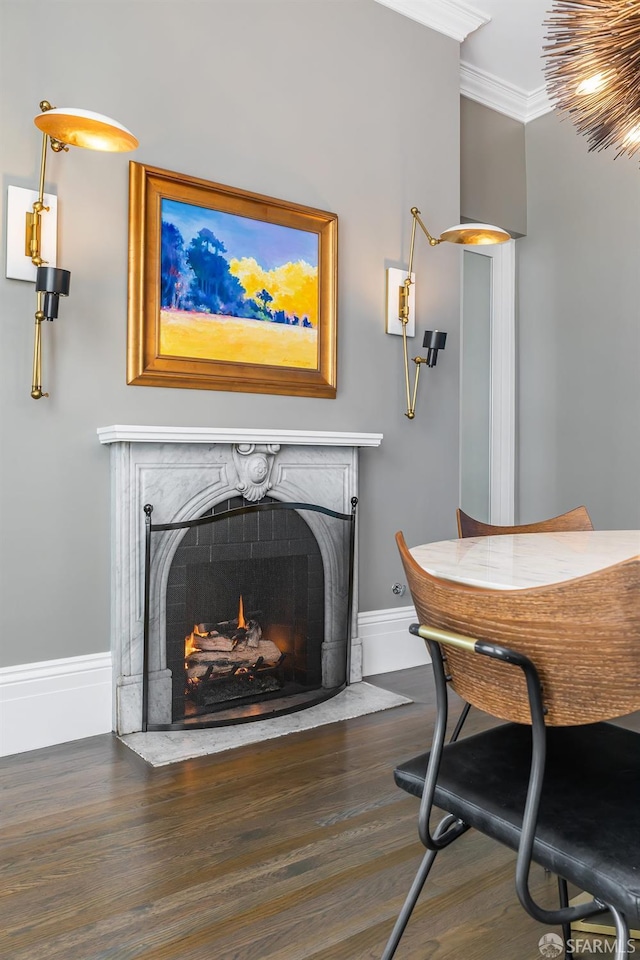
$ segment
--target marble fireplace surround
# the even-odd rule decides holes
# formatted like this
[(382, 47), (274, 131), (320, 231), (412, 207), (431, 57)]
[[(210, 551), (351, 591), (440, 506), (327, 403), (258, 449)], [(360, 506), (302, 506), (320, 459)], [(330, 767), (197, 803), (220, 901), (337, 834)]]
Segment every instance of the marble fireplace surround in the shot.
[[(358, 448), (379, 446), (382, 434), (289, 430), (115, 425), (98, 428), (99, 441), (111, 447), (111, 644), (114, 676), (113, 691), (114, 729), (121, 735), (141, 730), (144, 575), (144, 503), (154, 505), (153, 522), (162, 523), (194, 519), (221, 501), (240, 495), (254, 503), (267, 494), (277, 500), (313, 503), (349, 514), (351, 497), (358, 496)], [(151, 623), (149, 704), (156, 713), (169, 709), (171, 678), (164, 659), (164, 619), (162, 609)], [(351, 658), (351, 682), (362, 680), (362, 645), (356, 634), (358, 595), (356, 574), (354, 581)], [(175, 539), (172, 549), (162, 551), (152, 566), (152, 580), (159, 585), (165, 583), (177, 543)], [(317, 538), (330, 584), (331, 546)], [(331, 643), (330, 588), (325, 599), (326, 645)]]

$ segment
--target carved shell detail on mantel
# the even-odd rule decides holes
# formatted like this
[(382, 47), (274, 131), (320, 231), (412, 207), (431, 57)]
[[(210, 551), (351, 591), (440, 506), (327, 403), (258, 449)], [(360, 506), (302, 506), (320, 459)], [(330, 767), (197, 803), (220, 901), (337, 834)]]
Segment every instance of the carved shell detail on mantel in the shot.
[(236, 488), (247, 501), (256, 502), (262, 499), (271, 486), (271, 475), (275, 456), (280, 449), (280, 444), (266, 444), (242, 443), (233, 445), (233, 459), (238, 478)]

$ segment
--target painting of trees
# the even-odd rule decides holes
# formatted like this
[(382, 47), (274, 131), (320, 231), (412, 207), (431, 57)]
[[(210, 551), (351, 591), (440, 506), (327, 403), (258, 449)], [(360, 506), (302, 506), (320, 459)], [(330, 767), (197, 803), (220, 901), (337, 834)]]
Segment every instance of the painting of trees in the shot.
[(202, 228), (191, 240), (186, 257), (194, 276), (191, 285), (191, 295), (197, 309), (203, 307), (215, 314), (234, 314), (241, 309), (245, 292), (239, 280), (230, 273), (228, 261), (223, 255), (226, 251), (224, 243), (215, 236), (210, 229)]
[(160, 339), (163, 353), (174, 356), (208, 356), (215, 350), (216, 359), (234, 360), (238, 355), (238, 343), (243, 341), (242, 355), (245, 362), (313, 368), (317, 365), (318, 257), (317, 237), (298, 230), (194, 206), (176, 201), (163, 201), (161, 248), (161, 310)]
[(163, 220), (161, 236), (161, 306), (166, 307), (177, 307), (180, 295), (184, 292), (183, 279), (185, 274), (186, 264), (184, 253), (184, 241), (179, 229), (173, 224)]
[(265, 314), (268, 318), (270, 316), (269, 303), (273, 302), (273, 296), (269, 292), (269, 291), (264, 288), (256, 295), (256, 298), (262, 305)]
[(218, 390), (324, 398), (336, 397), (337, 357), (337, 214), (144, 164), (130, 163), (127, 383), (144, 386)]

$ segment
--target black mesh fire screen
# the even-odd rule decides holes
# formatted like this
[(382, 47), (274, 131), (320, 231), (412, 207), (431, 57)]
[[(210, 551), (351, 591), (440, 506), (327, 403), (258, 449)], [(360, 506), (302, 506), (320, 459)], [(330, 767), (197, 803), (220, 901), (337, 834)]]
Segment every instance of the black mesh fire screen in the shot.
[[(223, 725), (261, 719), (299, 710), (335, 695), (348, 683), (352, 607), (356, 498), (350, 514), (342, 514), (317, 505), (279, 502), (266, 498), (254, 505), (237, 498), (219, 503), (205, 516), (179, 523), (153, 524), (151, 504), (146, 506), (145, 606), (143, 688), (143, 730), (161, 730)], [(170, 704), (149, 696), (150, 661), (170, 675)], [(164, 586), (153, 577), (154, 560), (170, 551), (169, 575)]]

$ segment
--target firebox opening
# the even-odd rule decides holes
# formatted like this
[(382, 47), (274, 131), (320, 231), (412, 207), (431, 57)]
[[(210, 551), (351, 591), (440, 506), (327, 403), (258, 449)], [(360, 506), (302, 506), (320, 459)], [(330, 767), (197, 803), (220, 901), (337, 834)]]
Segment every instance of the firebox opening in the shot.
[(251, 701), (321, 687), (321, 648), (323, 632), (322, 587), (309, 593), (309, 557), (295, 556), (189, 564), (186, 571), (186, 621), (195, 623), (184, 639), (184, 690), (180, 691), (177, 677), (175, 687), (174, 715), (190, 717), (225, 708), (233, 701)]
[[(167, 664), (172, 676), (172, 722), (192, 724), (238, 709), (253, 717), (264, 700), (269, 714), (269, 702), (277, 709), (289, 698), (326, 699), (322, 646), (325, 639), (325, 587), (323, 561), (318, 543), (306, 520), (295, 510), (275, 510), (237, 515), (188, 530), (173, 558), (167, 586), (166, 646)], [(213, 510), (214, 516), (242, 504), (242, 500), (222, 503)], [(344, 685), (346, 671), (337, 686)]]

